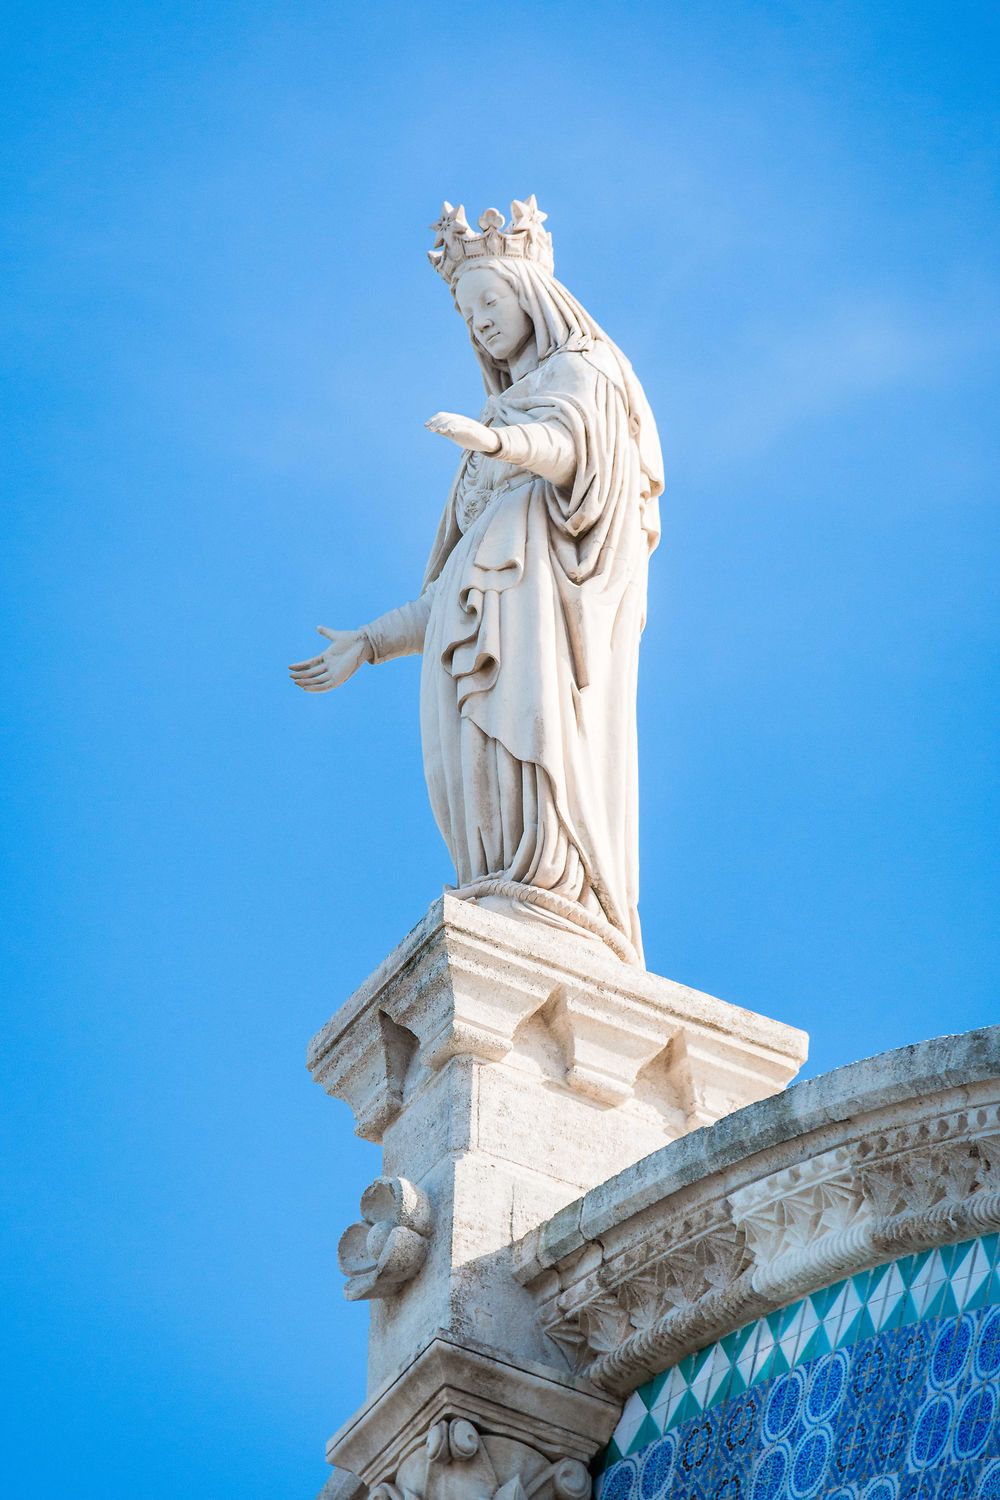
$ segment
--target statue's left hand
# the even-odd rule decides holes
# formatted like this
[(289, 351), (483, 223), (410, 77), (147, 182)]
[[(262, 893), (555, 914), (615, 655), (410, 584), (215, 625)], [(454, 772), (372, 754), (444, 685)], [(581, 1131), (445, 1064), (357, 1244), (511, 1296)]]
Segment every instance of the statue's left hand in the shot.
[(439, 412), (430, 418), (425, 424), (428, 429), (448, 438), (463, 449), (486, 454), (497, 452), (500, 446), (499, 439), (490, 428), (476, 420), (455, 413)]

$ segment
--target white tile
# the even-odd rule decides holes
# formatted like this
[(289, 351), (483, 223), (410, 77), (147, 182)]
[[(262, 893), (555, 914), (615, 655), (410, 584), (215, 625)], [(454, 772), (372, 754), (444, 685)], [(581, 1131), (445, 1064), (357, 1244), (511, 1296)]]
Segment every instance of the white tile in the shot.
[(633, 1392), (626, 1403), (614, 1435), (614, 1440), (621, 1452), (626, 1453), (647, 1414), (647, 1408), (637, 1392)]

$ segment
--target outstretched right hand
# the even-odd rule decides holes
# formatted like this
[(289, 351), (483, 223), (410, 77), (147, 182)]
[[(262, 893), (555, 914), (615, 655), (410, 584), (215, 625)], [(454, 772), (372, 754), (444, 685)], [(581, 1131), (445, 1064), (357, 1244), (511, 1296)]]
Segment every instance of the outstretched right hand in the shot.
[(319, 655), (290, 666), (289, 670), (295, 683), (307, 692), (326, 692), (341, 685), (351, 677), (362, 663), (370, 659), (370, 648), (365, 635), (359, 631), (339, 631), (320, 626), (317, 631), (332, 643)]

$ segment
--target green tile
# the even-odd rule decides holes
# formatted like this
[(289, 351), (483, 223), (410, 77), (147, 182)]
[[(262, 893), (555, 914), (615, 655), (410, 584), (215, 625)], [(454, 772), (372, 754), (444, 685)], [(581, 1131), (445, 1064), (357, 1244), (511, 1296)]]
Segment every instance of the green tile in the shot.
[(730, 1399), (733, 1393), (732, 1378), (734, 1371), (730, 1368), (725, 1378), (714, 1391), (709, 1394), (704, 1405), (704, 1410), (710, 1410)]
[(759, 1323), (755, 1320), (754, 1322), (744, 1326), (737, 1332), (736, 1360), (744, 1356), (748, 1351), (749, 1346), (756, 1341), (759, 1331)]
[(700, 1409), (690, 1391), (685, 1391), (666, 1423), (665, 1430), (669, 1430), (699, 1415)]
[(880, 1325), (880, 1332), (894, 1331), (905, 1325), (904, 1315), (907, 1302), (912, 1300), (905, 1294), (899, 1294)]
[(900, 1320), (898, 1326), (903, 1327), (919, 1321), (920, 1315), (912, 1295), (908, 1294), (901, 1301)]
[(777, 1345), (770, 1350), (760, 1367), (754, 1371), (750, 1377), (749, 1384), (755, 1386), (762, 1384), (771, 1378), (776, 1372), (774, 1368), (776, 1356), (778, 1352)]
[(662, 1435), (660, 1427), (651, 1416), (647, 1415), (643, 1420), (629, 1447), (629, 1454), (638, 1452), (649, 1444), (654, 1442)]
[(781, 1312), (779, 1326), (779, 1338), (792, 1325), (804, 1305), (802, 1299), (800, 1299), (791, 1304)]
[(602, 1472), (620, 1460), (624, 1456), (613, 1438), (609, 1442), (605, 1451), (603, 1462)]
[(828, 1287), (811, 1294), (810, 1299), (818, 1317), (824, 1319), (846, 1285), (846, 1281), (840, 1281)]
[(916, 1273), (917, 1265), (917, 1257), (913, 1255), (908, 1255), (895, 1262), (898, 1271), (901, 1279), (905, 1286), (911, 1285), (913, 1277)]
[(796, 1363), (801, 1364), (832, 1352), (832, 1344), (827, 1330), (824, 1325), (820, 1325), (813, 1333), (797, 1359)]
[(876, 1267), (868, 1273), (869, 1280), (865, 1296), (869, 1298), (877, 1292), (888, 1275), (892, 1267), (892, 1262)]
[(921, 1320), (926, 1321), (941, 1316), (946, 1293), (949, 1289), (943, 1285), (937, 1287), (921, 1314)]
[(989, 1287), (990, 1277), (986, 1276), (979, 1287), (964, 1300), (964, 1311), (977, 1311), (989, 1304)]

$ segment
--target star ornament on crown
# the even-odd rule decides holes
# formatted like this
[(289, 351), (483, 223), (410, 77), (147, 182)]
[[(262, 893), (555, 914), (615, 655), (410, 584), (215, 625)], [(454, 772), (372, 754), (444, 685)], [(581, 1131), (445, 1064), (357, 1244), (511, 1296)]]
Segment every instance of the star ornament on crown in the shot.
[(427, 253), (431, 263), (451, 287), (465, 268), (487, 259), (532, 260), (549, 274), (553, 272), (554, 260), (551, 234), (542, 227), (548, 215), (539, 211), (534, 194), (525, 200), (513, 200), (511, 207), (511, 224), (504, 230), (505, 218), (496, 208), (489, 208), (479, 219), (480, 234), (476, 234), (469, 225), (462, 204), (455, 208), (445, 200), (440, 218), (430, 227), (436, 232), (435, 247)]

